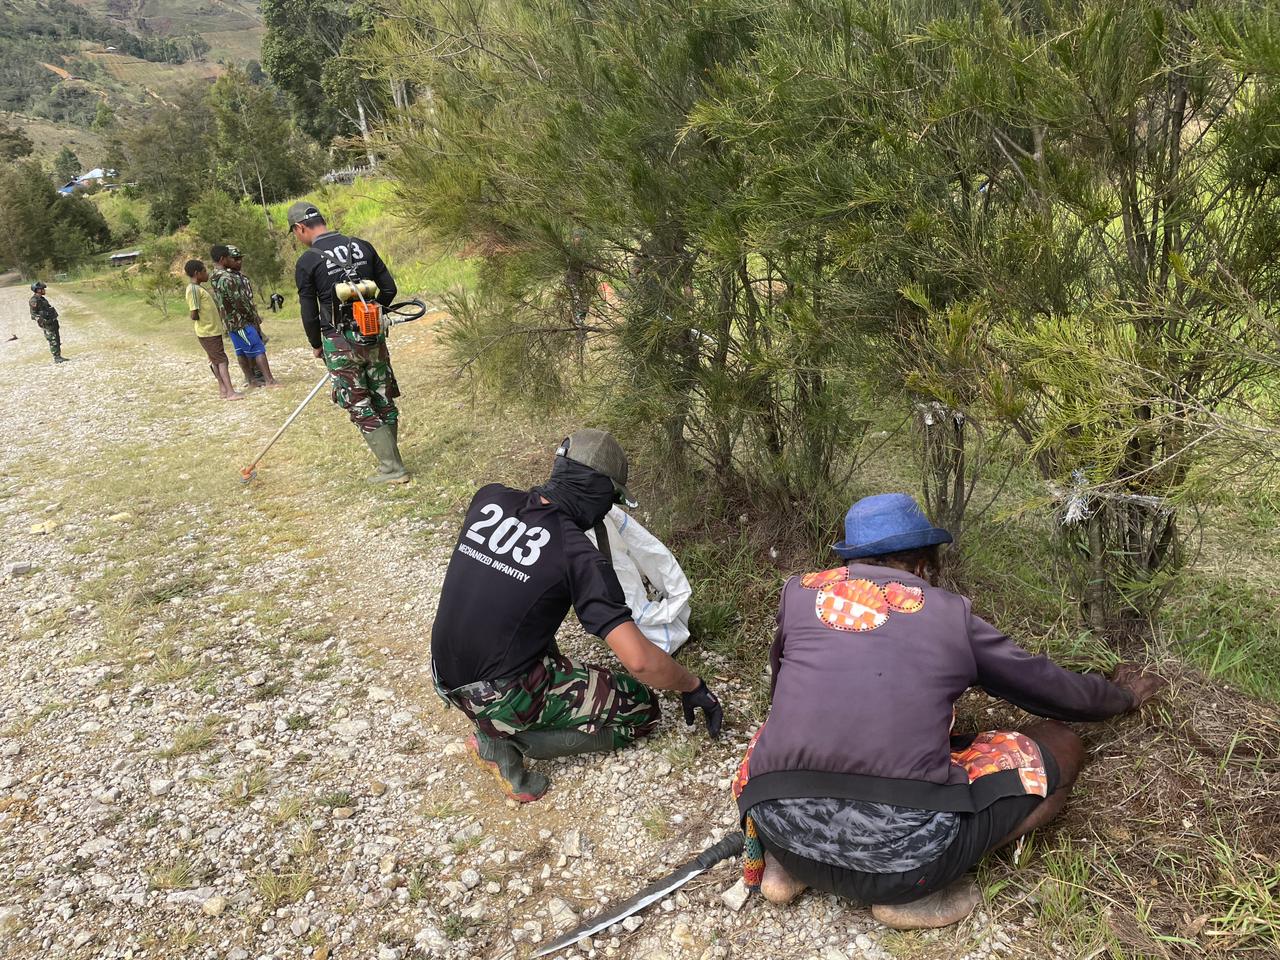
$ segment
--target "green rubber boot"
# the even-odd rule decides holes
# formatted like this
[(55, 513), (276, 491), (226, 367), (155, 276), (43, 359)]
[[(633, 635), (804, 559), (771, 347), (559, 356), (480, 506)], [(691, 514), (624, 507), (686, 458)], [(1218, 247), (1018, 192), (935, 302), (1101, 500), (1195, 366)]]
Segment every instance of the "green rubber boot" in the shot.
[(593, 733), (587, 733), (574, 729), (553, 729), (520, 731), (511, 738), (524, 756), (531, 759), (548, 759), (572, 756), (586, 753), (611, 752), (615, 749), (614, 739), (612, 730), (605, 728)]
[(396, 484), (408, 482), (410, 478), (408, 473), (400, 459), (393, 431), (390, 426), (384, 425), (372, 432), (361, 434), (379, 462), (379, 468), (377, 473), (367, 478), (371, 484)]
[(535, 801), (544, 795), (550, 785), (548, 779), (538, 772), (525, 769), (521, 752), (512, 741), (491, 738), (477, 729), (467, 738), (466, 747), (474, 762), (493, 776), (506, 796), (520, 803), (527, 803)]

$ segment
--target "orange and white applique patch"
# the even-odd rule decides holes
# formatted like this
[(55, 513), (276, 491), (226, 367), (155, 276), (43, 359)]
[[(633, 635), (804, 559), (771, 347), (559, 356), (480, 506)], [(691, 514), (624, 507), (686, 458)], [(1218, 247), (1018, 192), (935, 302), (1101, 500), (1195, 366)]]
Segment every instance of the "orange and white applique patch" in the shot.
[(801, 586), (808, 589), (819, 590), (828, 585), (848, 580), (848, 569), (845, 565), (837, 568), (816, 572), (805, 573), (801, 579)]
[(867, 632), (882, 626), (889, 618), (889, 605), (882, 590), (873, 582), (865, 579), (853, 579), (832, 583), (820, 589), (816, 602), (816, 612), (821, 621), (835, 629), (853, 632)]
[(894, 611), (905, 613), (914, 613), (923, 609), (924, 603), (924, 591), (918, 587), (911, 587), (896, 581), (887, 584), (884, 588), (884, 593), (889, 606)]

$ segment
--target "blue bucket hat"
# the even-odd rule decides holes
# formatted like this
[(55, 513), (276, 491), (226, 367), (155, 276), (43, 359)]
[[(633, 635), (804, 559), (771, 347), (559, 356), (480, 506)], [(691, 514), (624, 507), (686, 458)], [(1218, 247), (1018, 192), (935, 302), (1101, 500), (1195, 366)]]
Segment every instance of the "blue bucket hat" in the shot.
[(831, 547), (842, 559), (873, 556), (952, 542), (953, 538), (947, 530), (932, 525), (914, 498), (906, 494), (895, 493), (875, 495), (862, 498), (851, 506), (845, 517), (845, 540)]

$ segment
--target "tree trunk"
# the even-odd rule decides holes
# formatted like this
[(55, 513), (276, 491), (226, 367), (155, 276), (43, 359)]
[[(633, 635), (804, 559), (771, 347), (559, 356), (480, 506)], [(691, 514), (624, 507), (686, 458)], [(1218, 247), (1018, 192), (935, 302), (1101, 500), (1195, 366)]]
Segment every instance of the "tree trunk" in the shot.
[(358, 117), (358, 123), (362, 138), (365, 144), (367, 158), (369, 166), (372, 170), (377, 164), (376, 157), (373, 151), (365, 112), (362, 101), (357, 97), (356, 102)]

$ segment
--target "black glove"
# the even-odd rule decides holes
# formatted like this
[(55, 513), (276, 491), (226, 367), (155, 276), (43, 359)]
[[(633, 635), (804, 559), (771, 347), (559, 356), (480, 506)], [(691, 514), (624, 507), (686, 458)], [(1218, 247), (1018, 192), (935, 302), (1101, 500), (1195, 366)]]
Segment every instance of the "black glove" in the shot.
[(694, 691), (680, 694), (685, 723), (691, 725), (695, 722), (695, 707), (703, 710), (708, 733), (712, 739), (717, 739), (720, 735), (723, 716), (723, 711), (719, 701), (706, 685), (705, 681), (699, 678), (699, 685)]

